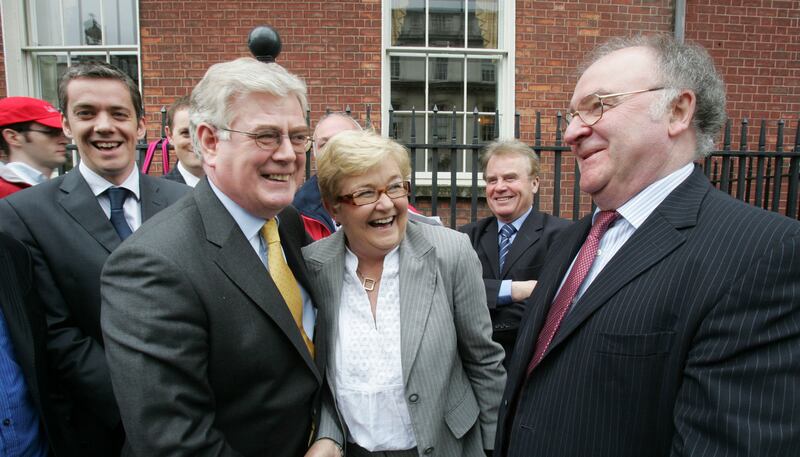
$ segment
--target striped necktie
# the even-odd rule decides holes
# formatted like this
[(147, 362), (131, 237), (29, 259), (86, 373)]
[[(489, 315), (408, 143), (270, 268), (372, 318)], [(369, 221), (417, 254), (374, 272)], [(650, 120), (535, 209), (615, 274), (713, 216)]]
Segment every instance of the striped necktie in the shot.
[(511, 224), (506, 224), (500, 229), (499, 244), (499, 264), (500, 274), (502, 274), (506, 258), (510, 249), (512, 242), (512, 236), (516, 233), (517, 229)]

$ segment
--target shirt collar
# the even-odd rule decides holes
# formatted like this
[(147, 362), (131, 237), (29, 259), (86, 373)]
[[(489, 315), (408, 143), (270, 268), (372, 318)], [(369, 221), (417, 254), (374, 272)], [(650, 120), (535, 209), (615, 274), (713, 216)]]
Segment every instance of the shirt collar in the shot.
[[(532, 210), (532, 206), (522, 215), (510, 223), (518, 232), (531, 212)], [(498, 218), (498, 235), (503, 227), (508, 224), (501, 222)]]
[(5, 167), (14, 173), (24, 182), (33, 186), (33, 185), (40, 184), (47, 181), (48, 177), (43, 174), (38, 170), (23, 162), (10, 162)]
[[(664, 201), (669, 194), (691, 175), (694, 168), (694, 163), (689, 163), (661, 179), (651, 184), (621, 206), (617, 210), (621, 217), (631, 224), (637, 230), (656, 208)], [(593, 215), (593, 222), (601, 210), (598, 208)]]
[(266, 221), (265, 219), (252, 215), (231, 199), (213, 184), (213, 182), (210, 178), (208, 181), (212, 190), (235, 221), (244, 235), (249, 240), (258, 234)]
[(198, 183), (200, 179), (185, 168), (180, 161), (176, 164), (179, 172), (188, 186), (195, 187)]
[[(111, 187), (116, 186), (92, 170), (82, 160), (77, 168), (87, 183), (95, 196), (99, 196)], [(137, 163), (134, 163), (134, 167), (128, 176), (118, 187), (124, 188), (128, 190), (139, 200), (140, 196), (139, 175)]]

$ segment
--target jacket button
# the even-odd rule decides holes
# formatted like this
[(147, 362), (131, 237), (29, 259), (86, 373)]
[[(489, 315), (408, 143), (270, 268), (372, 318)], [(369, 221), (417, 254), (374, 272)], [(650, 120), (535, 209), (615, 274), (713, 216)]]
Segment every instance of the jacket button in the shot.
[(434, 447), (429, 447), (425, 449), (424, 452), (425, 455), (429, 455), (433, 453), (434, 449)]
[(412, 403), (417, 403), (419, 399), (419, 396), (416, 394), (411, 394), (409, 397), (409, 401)]
[(503, 402), (503, 406), (506, 406), (507, 408), (508, 404), (508, 400), (504, 400)]

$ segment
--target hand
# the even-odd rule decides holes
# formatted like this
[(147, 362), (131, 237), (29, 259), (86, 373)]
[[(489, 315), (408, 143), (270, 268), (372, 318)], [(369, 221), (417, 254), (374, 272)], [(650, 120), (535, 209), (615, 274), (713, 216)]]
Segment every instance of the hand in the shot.
[(304, 457), (343, 457), (340, 446), (334, 441), (327, 438), (322, 438), (317, 440), (306, 453)]
[(525, 281), (512, 281), (511, 286), (511, 294), (512, 302), (520, 302), (528, 298), (531, 294), (537, 284), (537, 280), (529, 280)]

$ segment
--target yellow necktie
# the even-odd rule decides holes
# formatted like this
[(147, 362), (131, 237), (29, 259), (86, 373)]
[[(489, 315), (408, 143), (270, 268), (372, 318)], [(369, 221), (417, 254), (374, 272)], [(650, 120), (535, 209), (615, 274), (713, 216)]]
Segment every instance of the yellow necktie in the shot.
[(303, 304), (301, 293), (295, 277), (286, 262), (283, 255), (276, 221), (274, 217), (265, 223), (261, 231), (263, 237), (267, 243), (268, 267), (270, 275), (285, 301), (290, 311), (308, 349), (313, 358), (314, 355), (314, 345), (304, 330), (302, 322)]

